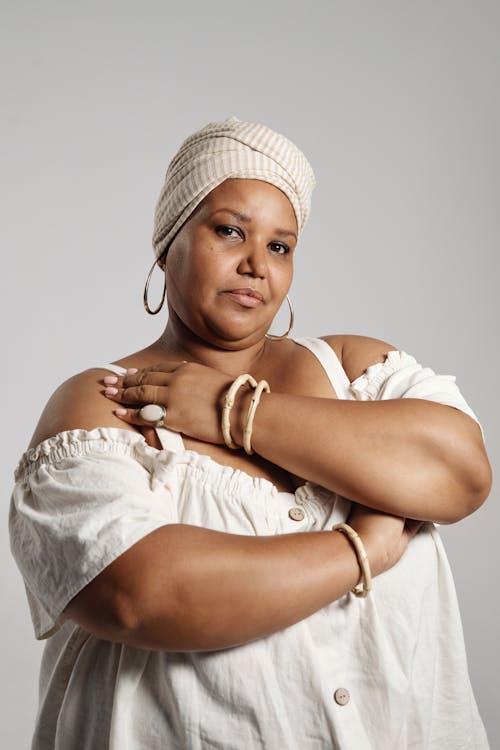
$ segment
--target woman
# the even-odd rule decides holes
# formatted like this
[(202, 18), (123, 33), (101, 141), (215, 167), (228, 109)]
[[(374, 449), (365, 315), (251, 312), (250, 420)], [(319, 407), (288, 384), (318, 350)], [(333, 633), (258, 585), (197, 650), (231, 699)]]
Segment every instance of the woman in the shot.
[(451, 376), (439, 376), (411, 356), (380, 340), (348, 334), (297, 340), (267, 333), (290, 287), (296, 241), (308, 216), (315, 175), (305, 157), (290, 141), (262, 125), (231, 118), (190, 135), (171, 162), (156, 211), (153, 241), (157, 263), (164, 274), (169, 313), (165, 331), (155, 343), (106, 367), (88, 370), (64, 383), (50, 400), (17, 471), (10, 518), (13, 551), (24, 578), (37, 638), (48, 638), (42, 665), (34, 748), (214, 748), (319, 749), (486, 748), (487, 741), (470, 686), (456, 598), (445, 554), (432, 522), (453, 523), (477, 509), (489, 494), (491, 476), (480, 427)]

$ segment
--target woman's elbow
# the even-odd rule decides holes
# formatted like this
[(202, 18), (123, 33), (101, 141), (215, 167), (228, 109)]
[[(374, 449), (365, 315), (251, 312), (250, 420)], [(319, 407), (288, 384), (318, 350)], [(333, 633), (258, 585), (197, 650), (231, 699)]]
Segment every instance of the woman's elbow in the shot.
[(127, 597), (119, 595), (108, 595), (101, 597), (95, 582), (91, 582), (70, 601), (64, 611), (65, 617), (78, 625), (92, 635), (97, 638), (114, 642), (125, 642), (130, 633), (137, 627), (137, 620), (136, 611)]
[(492, 486), (492, 470), (489, 460), (484, 450), (480, 461), (477, 462), (472, 472), (471, 489), (471, 498), (466, 516), (477, 510), (485, 501), (489, 496)]
[(446, 524), (454, 523), (464, 519), (479, 509), (488, 497), (490, 493), (492, 485), (492, 470), (487, 456), (484, 451), (482, 456), (472, 462), (466, 462), (470, 465), (467, 467), (462, 466), (460, 485), (460, 490), (457, 498), (456, 494), (445, 513), (443, 518), (436, 519), (439, 523)]

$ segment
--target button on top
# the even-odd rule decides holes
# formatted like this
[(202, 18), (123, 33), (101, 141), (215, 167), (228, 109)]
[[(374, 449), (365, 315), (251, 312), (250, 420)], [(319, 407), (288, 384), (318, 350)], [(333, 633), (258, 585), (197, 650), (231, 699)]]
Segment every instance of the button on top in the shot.
[(301, 521), (305, 518), (305, 513), (303, 509), (299, 507), (294, 507), (289, 510), (288, 514), (291, 519), (295, 521)]
[(350, 696), (349, 691), (345, 688), (338, 688), (334, 694), (334, 698), (337, 704), (342, 706), (347, 704), (350, 700)]

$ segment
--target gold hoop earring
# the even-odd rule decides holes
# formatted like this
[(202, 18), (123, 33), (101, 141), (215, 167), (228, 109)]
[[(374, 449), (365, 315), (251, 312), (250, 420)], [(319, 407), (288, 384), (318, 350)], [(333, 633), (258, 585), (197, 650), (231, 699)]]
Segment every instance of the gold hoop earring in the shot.
[(147, 313), (151, 315), (157, 314), (161, 309), (164, 303), (165, 298), (166, 294), (166, 278), (164, 273), (164, 281), (162, 295), (160, 303), (157, 308), (153, 309), (149, 308), (148, 297), (149, 285), (151, 280), (152, 274), (156, 265), (158, 264), (159, 258), (153, 264), (149, 272), (146, 282), (143, 295), (143, 299), (144, 307)]
[(274, 340), (280, 340), (286, 338), (289, 334), (292, 329), (294, 322), (294, 314), (292, 306), (291, 301), (287, 293), (286, 298), (289, 307), (290, 317), (290, 322), (287, 330), (284, 334), (280, 335), (275, 335), (266, 333), (265, 336), (266, 338)]

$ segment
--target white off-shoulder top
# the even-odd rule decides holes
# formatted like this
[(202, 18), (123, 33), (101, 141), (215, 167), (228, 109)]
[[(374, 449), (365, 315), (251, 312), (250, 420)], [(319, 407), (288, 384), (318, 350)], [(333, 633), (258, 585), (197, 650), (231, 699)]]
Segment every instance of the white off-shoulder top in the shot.
[[(372, 595), (362, 600), (349, 594), (289, 628), (248, 644), (219, 651), (172, 653), (145, 650), (97, 639), (61, 614), (71, 599), (102, 570), (136, 542), (163, 524), (184, 523), (232, 533), (263, 535), (325, 530), (347, 518), (350, 501), (308, 481), (294, 493), (281, 492), (269, 481), (219, 464), (209, 457), (184, 449), (180, 435), (164, 429), (158, 431), (164, 449), (151, 448), (139, 434), (116, 428), (64, 431), (25, 453), (17, 466), (10, 510), (11, 548), (24, 580), (36, 637), (46, 639), (40, 678), (40, 703), (31, 750), (332, 750), (484, 750), (488, 744), (470, 684), (458, 605), (450, 569), (436, 526), (427, 523), (392, 569), (374, 579)], [(458, 408), (477, 420), (451, 375), (438, 375), (403, 351), (390, 351), (383, 363), (374, 364), (351, 384), (332, 348), (322, 339), (296, 339), (319, 358), (339, 398), (357, 400), (424, 398)]]

